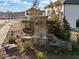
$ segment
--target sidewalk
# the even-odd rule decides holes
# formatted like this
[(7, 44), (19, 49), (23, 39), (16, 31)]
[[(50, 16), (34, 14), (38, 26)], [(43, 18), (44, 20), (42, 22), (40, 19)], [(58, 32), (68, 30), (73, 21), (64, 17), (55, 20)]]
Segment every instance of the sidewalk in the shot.
[(11, 23), (7, 23), (7, 24), (3, 26), (0, 30), (0, 48), (1, 50), (1, 45), (2, 45), (5, 39), (10, 28)]

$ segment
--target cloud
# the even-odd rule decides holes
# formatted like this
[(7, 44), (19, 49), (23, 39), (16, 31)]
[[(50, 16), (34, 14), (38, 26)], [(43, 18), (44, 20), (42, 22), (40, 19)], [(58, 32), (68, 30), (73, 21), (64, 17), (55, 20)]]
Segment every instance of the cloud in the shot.
[(39, 4), (39, 8), (44, 9), (44, 7), (50, 3), (50, 0), (40, 0)]
[(51, 1), (52, 3), (58, 0), (40, 0), (39, 4), (39, 8), (44, 9), (44, 7), (48, 5), (48, 3), (49, 5)]
[(24, 5), (23, 6), (24, 9), (27, 10), (30, 8), (31, 8), (32, 4), (32, 3), (27, 2), (23, 2)]
[(0, 7), (3, 7), (9, 5), (8, 3), (0, 3)]
[(3, 1), (0, 1), (0, 7), (8, 6), (9, 4)]
[[(32, 5), (32, 0), (30, 0), (31, 2), (30, 2), (27, 0), (0, 0), (0, 1), (4, 1), (1, 3), (0, 4), (0, 10), (2, 6), (4, 9), (5, 10), (6, 10), (4, 6), (6, 6), (8, 10), (15, 11), (19, 11), (26, 10), (30, 8), (31, 8)], [(44, 9), (44, 7), (50, 3), (50, 0), (41, 0), (37, 0), (39, 3), (39, 8)], [(55, 1), (53, 0), (51, 0), (51, 1)], [(10, 7), (7, 7), (8, 6)], [(19, 7), (16, 7), (17, 6)]]
[(15, 12), (16, 12), (19, 11), (17, 12), (24, 11), (25, 11), (29, 9), (30, 7), (31, 9), (32, 3), (31, 2), (23, 1), (22, 2), (17, 4), (18, 6), (18, 4), (22, 6), (20, 6), (15, 8), (11, 8), (10, 11)]
[(9, 3), (21, 3), (23, 1), (21, 0), (8, 0)]

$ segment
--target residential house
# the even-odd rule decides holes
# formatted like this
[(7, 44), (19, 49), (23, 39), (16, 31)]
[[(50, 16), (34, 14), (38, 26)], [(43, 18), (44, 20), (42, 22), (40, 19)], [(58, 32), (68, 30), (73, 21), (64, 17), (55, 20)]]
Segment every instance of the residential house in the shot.
[(25, 12), (14, 12), (12, 16), (10, 17), (13, 17), (15, 19), (21, 19), (25, 17)]
[(69, 23), (72, 28), (76, 28), (76, 20), (79, 19), (79, 0), (65, 0), (64, 3), (64, 14)]
[(36, 13), (37, 11), (36, 15), (43, 15), (44, 11), (41, 10), (36, 8), (31, 7), (31, 8), (26, 11), (26, 17), (28, 15), (32, 15), (34, 8)]
[(15, 19), (24, 18), (25, 16), (25, 12), (11, 12), (7, 11), (9, 12), (0, 12), (0, 19)]
[(64, 14), (65, 17), (69, 23), (71, 27), (72, 28), (76, 28), (77, 26), (76, 27), (77, 23), (76, 21), (79, 19), (79, 0), (58, 0), (61, 1), (62, 5), (63, 3), (63, 9), (62, 7)]
[[(79, 0), (56, 0), (58, 1), (63, 4), (62, 5), (61, 11), (63, 12), (63, 13), (65, 17), (69, 23), (71, 27), (72, 28), (76, 28), (77, 23), (76, 25), (77, 22), (76, 22), (79, 18)], [(53, 15), (51, 7), (46, 7), (45, 8), (45, 15), (50, 16), (52, 13)], [(59, 10), (55, 8), (54, 3), (50, 3), (48, 6), (50, 5), (51, 6), (51, 5), (54, 6), (55, 13), (57, 13), (57, 10)]]

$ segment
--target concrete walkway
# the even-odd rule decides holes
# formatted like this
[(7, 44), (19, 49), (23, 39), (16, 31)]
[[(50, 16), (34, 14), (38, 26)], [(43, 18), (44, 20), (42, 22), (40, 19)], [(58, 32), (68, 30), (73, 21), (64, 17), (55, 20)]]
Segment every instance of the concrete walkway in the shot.
[(11, 26), (10, 27), (11, 23), (7, 23), (7, 24), (3, 26), (0, 30), (0, 48), (1, 50), (1, 45), (2, 45), (8, 33)]

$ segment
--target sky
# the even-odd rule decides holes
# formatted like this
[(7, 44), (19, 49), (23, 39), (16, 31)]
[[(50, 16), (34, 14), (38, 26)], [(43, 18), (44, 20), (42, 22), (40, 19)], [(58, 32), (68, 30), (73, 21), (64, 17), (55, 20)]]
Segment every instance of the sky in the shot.
[[(9, 11), (16, 12), (26, 11), (27, 10), (32, 6), (33, 0), (0, 0), (0, 12), (5, 12)], [(56, 0), (37, 0), (39, 3), (39, 8), (43, 9), (44, 7), (50, 3), (50, 1), (54, 2)]]

